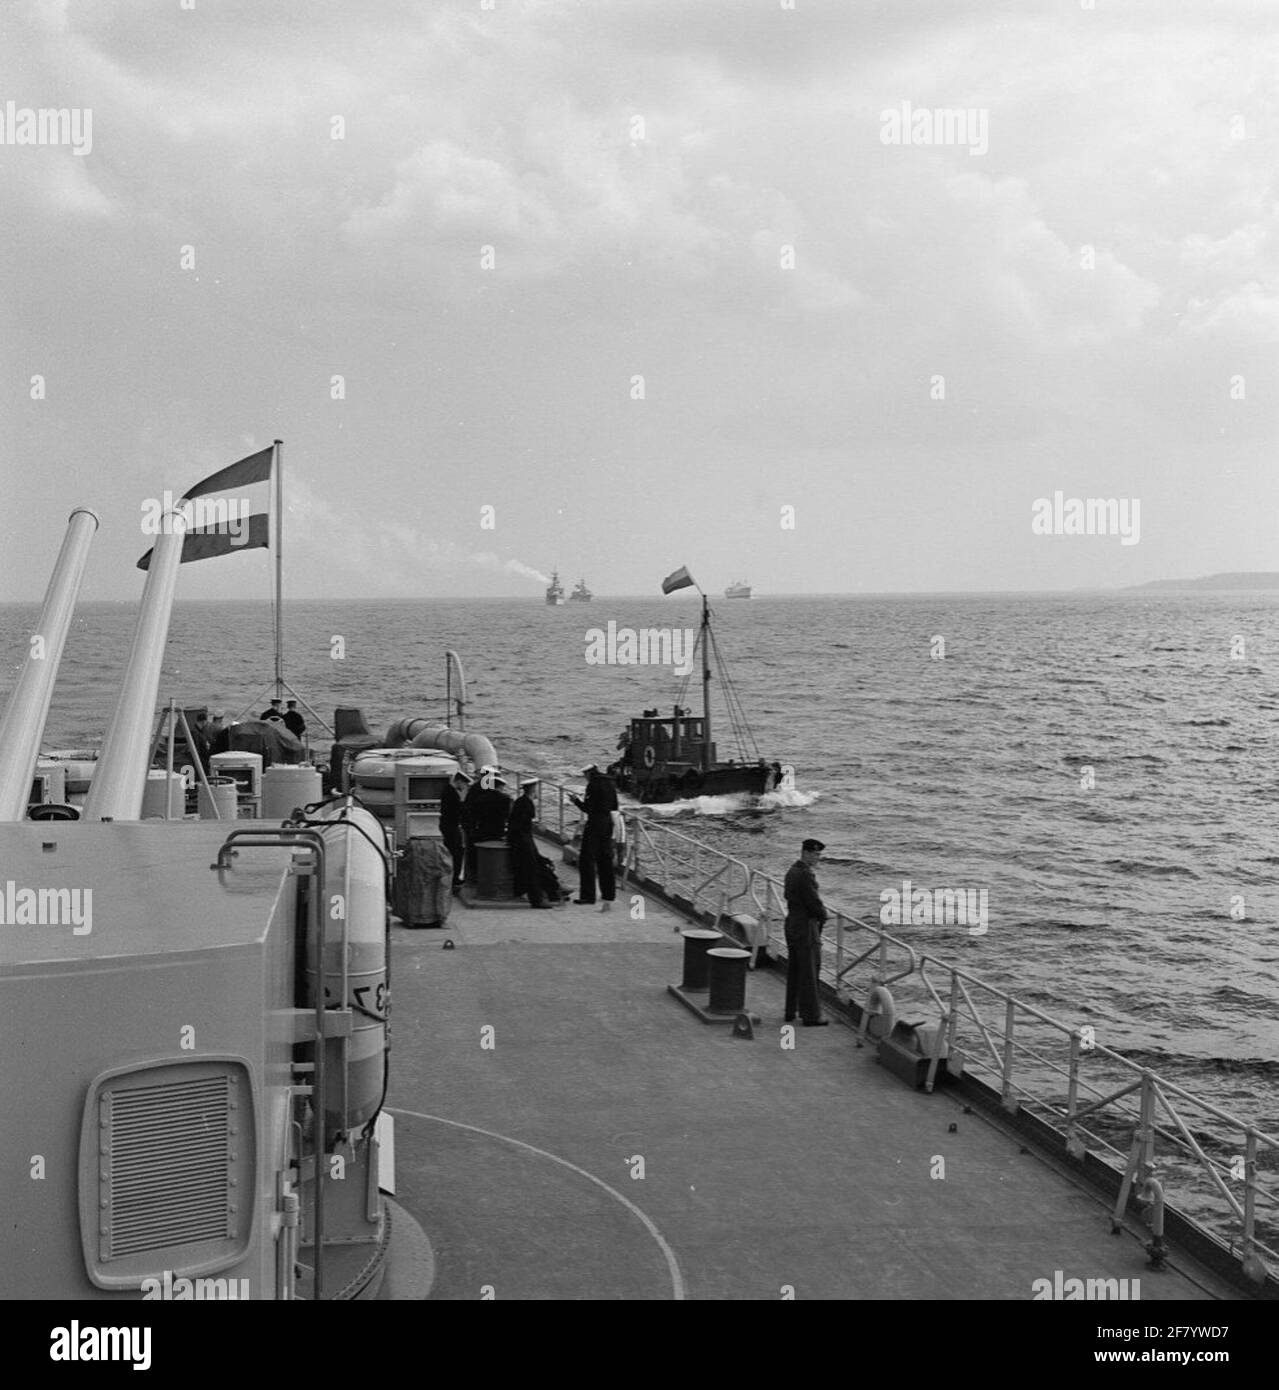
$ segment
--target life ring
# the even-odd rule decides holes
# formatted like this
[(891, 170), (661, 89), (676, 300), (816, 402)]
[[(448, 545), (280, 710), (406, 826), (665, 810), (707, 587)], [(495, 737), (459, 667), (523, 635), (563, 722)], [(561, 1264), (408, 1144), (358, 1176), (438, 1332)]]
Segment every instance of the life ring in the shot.
[(459, 766), (450, 755), (414, 747), (397, 749), (366, 750), (359, 753), (350, 767), (351, 781), (361, 789), (376, 789), (394, 792), (396, 766), (402, 762), (414, 760), (418, 771), (447, 776)]
[[(878, 1040), (891, 1036), (896, 1024), (896, 1011), (893, 996), (885, 986), (876, 985), (870, 990), (865, 1008), (866, 1034)], [(872, 1032), (872, 1023), (876, 1026)]]
[(643, 760), (646, 767), (651, 769), (655, 765), (656, 759), (655, 749), (651, 743), (645, 746), (643, 754)]

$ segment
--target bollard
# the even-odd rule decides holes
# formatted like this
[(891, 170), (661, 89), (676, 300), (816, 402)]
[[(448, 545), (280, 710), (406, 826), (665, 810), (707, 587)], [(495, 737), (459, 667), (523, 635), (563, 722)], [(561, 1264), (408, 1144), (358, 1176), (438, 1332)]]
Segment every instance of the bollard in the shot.
[(514, 874), (510, 847), (503, 841), (481, 841), (476, 844), (477, 881), (476, 886), (476, 898), (486, 900), (512, 900), (514, 896)]
[(688, 929), (681, 931), (684, 943), (683, 978), (680, 987), (685, 990), (704, 991), (708, 989), (709, 963), (707, 956), (708, 949), (724, 939), (718, 931), (703, 929)]
[(750, 956), (750, 951), (733, 948), (713, 948), (707, 952), (709, 963), (709, 998), (707, 1007), (709, 1012), (737, 1014), (743, 1011), (745, 1002), (746, 982), (746, 966)]

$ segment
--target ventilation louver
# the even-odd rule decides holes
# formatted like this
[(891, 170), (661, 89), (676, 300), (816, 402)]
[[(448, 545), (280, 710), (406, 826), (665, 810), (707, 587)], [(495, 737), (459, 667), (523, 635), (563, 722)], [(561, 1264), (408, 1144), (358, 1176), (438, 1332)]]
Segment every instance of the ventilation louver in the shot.
[(90, 1087), (81, 1141), (81, 1207), (82, 1235), (90, 1277), (102, 1287), (120, 1287), (166, 1270), (178, 1275), (209, 1272), (233, 1262), (245, 1249), (252, 1223), (254, 1138), (253, 1105), (247, 1069), (235, 1060), (209, 1059), (156, 1065), (107, 1075)]

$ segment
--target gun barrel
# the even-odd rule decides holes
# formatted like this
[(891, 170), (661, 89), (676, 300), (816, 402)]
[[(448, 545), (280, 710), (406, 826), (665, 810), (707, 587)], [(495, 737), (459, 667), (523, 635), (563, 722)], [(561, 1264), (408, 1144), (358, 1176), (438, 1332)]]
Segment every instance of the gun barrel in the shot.
[(47, 588), (36, 631), (32, 634), (29, 652), (0, 724), (0, 821), (23, 820), (30, 800), (33, 778), (62, 655), (91, 544), (99, 524), (97, 514), (85, 508), (76, 508), (70, 515), (64, 538)]
[(148, 571), (132, 645), (114, 714), (106, 735), (84, 808), (84, 820), (138, 820), (145, 790), (154, 715), (171, 612), (188, 521), (179, 513), (167, 512), (163, 519)]

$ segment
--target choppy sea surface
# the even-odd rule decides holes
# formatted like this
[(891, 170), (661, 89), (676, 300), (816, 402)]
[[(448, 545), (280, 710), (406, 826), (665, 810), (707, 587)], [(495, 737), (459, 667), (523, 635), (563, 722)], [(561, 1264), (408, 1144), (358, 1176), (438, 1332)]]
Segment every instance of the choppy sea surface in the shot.
[[(760, 598), (714, 603), (716, 632), (761, 753), (796, 766), (799, 792), (754, 806), (724, 797), (652, 812), (681, 822), (692, 834), (781, 876), (807, 835), (829, 845), (819, 878), (827, 902), (878, 919), (881, 891), (902, 885), (986, 889), (990, 927), (978, 937), (962, 925), (900, 926), (896, 934), (1009, 990), (1069, 1024), (1093, 1023), (1098, 1040), (1273, 1132), (1279, 1131), (1279, 763), (1279, 596), (1253, 593), (1123, 594)], [(572, 781), (583, 761), (611, 761), (618, 732), (645, 706), (671, 707), (680, 681), (667, 667), (587, 664), (588, 628), (697, 626), (695, 603), (658, 597), (549, 608), (538, 600), (291, 602), (284, 654), (289, 681), (329, 719), (334, 704), (360, 704), (377, 731), (402, 715), (443, 716), (444, 649), (461, 652), (470, 681), (468, 727), (491, 736), (505, 764)], [(269, 606), (257, 603), (177, 603), (170, 631), (160, 696), (238, 710), (265, 703), (273, 653)], [(136, 615), (133, 605), (83, 603), (76, 613), (45, 738), (46, 747), (96, 745), (113, 709)], [(0, 606), (0, 683), (6, 696), (20, 665), (38, 605)], [(720, 756), (735, 753), (725, 721), (719, 719)]]

